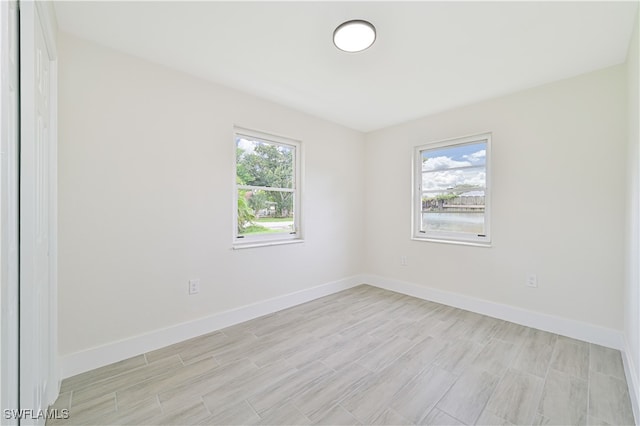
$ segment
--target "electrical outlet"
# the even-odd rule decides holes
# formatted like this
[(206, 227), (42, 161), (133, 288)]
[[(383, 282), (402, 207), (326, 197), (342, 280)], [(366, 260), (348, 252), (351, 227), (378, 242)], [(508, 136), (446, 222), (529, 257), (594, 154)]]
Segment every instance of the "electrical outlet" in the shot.
[(407, 266), (408, 264), (408, 260), (407, 256), (401, 256), (400, 258), (400, 262), (401, 266)]
[(536, 288), (538, 287), (537, 275), (535, 274), (529, 274), (526, 281), (526, 285), (527, 287)]
[(198, 294), (200, 290), (200, 279), (191, 279), (193, 280), (189, 280), (189, 295), (191, 295)]

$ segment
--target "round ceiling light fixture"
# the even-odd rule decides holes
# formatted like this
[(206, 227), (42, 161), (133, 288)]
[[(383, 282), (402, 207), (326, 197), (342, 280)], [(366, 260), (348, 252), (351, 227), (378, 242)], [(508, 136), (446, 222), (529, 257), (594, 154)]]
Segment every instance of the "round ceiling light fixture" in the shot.
[(352, 53), (363, 51), (370, 47), (376, 39), (376, 31), (374, 26), (369, 22), (362, 20), (350, 20), (339, 25), (335, 30), (333, 36), (334, 43), (338, 49)]

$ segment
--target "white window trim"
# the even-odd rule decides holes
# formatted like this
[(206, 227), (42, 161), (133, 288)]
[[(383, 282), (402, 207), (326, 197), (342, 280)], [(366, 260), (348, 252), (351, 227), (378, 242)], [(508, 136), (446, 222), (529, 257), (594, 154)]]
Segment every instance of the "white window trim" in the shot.
[[(303, 158), (302, 145), (301, 141), (286, 137), (236, 126), (234, 126), (233, 139), (233, 201), (232, 205), (233, 211), (233, 222), (232, 226), (233, 232), (232, 249), (240, 249), (273, 246), (288, 244), (292, 244), (304, 242), (302, 227), (302, 200), (303, 194), (302, 190), (303, 184), (302, 180), (303, 176), (302, 170)], [(238, 187), (236, 179), (237, 175), (236, 138), (238, 135), (254, 138), (275, 144), (295, 147), (294, 164), (294, 187), (292, 192), (294, 193), (294, 224), (295, 234), (274, 234), (258, 235), (241, 238), (238, 238), (237, 231), (237, 217)], [(264, 189), (274, 190), (269, 188)]]
[[(412, 203), (411, 210), (412, 214), (411, 221), (412, 225), (411, 240), (474, 246), (485, 247), (491, 247), (491, 161), (491, 132), (481, 134), (443, 140), (414, 147), (412, 163)], [(422, 211), (422, 158), (421, 151), (453, 146), (469, 144), (486, 141), (486, 162), (485, 167), (486, 171), (485, 206), (485, 237), (461, 233), (446, 232), (428, 233), (421, 232)]]

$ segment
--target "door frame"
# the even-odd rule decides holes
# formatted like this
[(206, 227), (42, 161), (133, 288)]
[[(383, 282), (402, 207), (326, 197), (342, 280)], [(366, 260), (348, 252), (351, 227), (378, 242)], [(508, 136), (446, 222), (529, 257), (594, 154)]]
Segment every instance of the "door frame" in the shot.
[[(19, 404), (19, 240), (18, 228), (19, 200), (19, 80), (18, 24), (19, 18), (17, 1), (0, 1), (0, 161), (0, 305), (0, 406), (3, 414), (5, 409), (19, 409)], [(17, 418), (7, 419), (3, 417), (7, 425), (17, 425)], [(13, 97), (10, 88), (15, 85)]]
[[(21, 0), (20, 5), (20, 109), (21, 113), (20, 128), (20, 151), (21, 155), (20, 190), (20, 410), (44, 410), (57, 399), (60, 385), (58, 362), (57, 333), (57, 70), (56, 26), (55, 15), (51, 2)], [(37, 292), (34, 279), (35, 266), (34, 259), (36, 210), (33, 200), (35, 188), (34, 171), (27, 166), (34, 164), (34, 152), (36, 105), (35, 99), (36, 41), (36, 28), (40, 26), (49, 59), (49, 120), (47, 169), (49, 174), (43, 178), (48, 181), (48, 242), (48, 286), (45, 290), (48, 296), (47, 317), (48, 329), (43, 329), (37, 321), (40, 312), (32, 308)], [(41, 340), (46, 356), (42, 353), (36, 354), (31, 345), (34, 331)], [(38, 397), (34, 397), (34, 388), (42, 390)], [(42, 423), (40, 418), (33, 423)]]

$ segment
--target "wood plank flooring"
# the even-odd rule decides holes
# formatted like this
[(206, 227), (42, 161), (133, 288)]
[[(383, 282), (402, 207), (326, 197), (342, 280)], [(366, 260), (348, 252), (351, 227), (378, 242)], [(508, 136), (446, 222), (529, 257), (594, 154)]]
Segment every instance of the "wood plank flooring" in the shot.
[(283, 425), (431, 424), (435, 425), (510, 424), (574, 424), (621, 425), (634, 423), (620, 352), (611, 349), (364, 285), (63, 380), (60, 398), (52, 408), (69, 409), (70, 419), (48, 421), (49, 425), (94, 424), (260, 424)]

